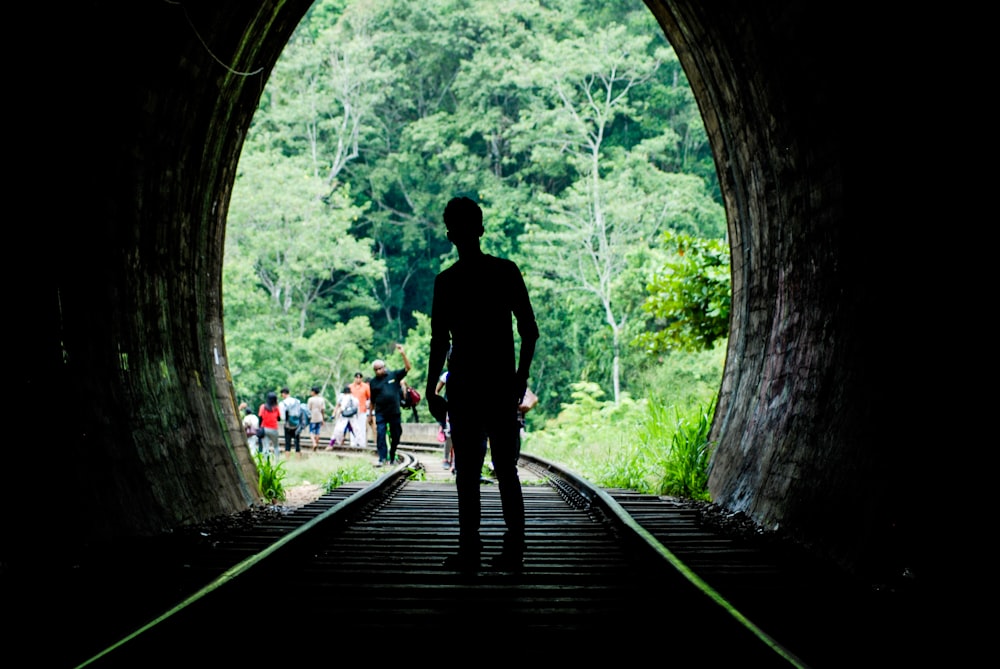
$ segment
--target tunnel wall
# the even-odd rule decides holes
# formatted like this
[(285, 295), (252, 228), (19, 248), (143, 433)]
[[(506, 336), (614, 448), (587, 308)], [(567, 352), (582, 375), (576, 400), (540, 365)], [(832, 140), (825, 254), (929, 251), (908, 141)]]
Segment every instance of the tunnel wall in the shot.
[(900, 95), (899, 17), (825, 3), (657, 2), (648, 2), (678, 53), (700, 105), (715, 156), (726, 207), (732, 253), (732, 316), (727, 361), (711, 436), (717, 445), (708, 484), (714, 501), (771, 529), (782, 529), (841, 566), (874, 579), (887, 579), (920, 560), (912, 532), (921, 521), (911, 501), (921, 493), (911, 450), (918, 440), (907, 395), (914, 386), (902, 350), (885, 346), (904, 322), (898, 310), (909, 300), (899, 288), (899, 215), (911, 208), (904, 198), (893, 202), (894, 184), (909, 192), (914, 163), (881, 170), (873, 165), (873, 153), (898, 159), (913, 153), (913, 147), (875, 118), (906, 114), (911, 92)]
[(24, 83), (27, 123), (43, 129), (22, 151), (46, 178), (63, 177), (44, 193), (43, 225), (50, 232), (44, 272), (45, 322), (25, 376), (31, 396), (59, 396), (60, 430), (49, 451), (60, 498), (38, 502), (53, 509), (54, 527), (22, 529), (51, 541), (101, 542), (123, 536), (152, 535), (184, 524), (243, 509), (258, 500), (255, 476), (235, 404), (222, 331), (221, 268), (228, 203), (243, 138), (271, 67), (310, 2), (124, 3), (78, 3), (53, 18), (57, 27), (45, 42), (50, 60), (66, 74), (57, 85), (44, 76)]

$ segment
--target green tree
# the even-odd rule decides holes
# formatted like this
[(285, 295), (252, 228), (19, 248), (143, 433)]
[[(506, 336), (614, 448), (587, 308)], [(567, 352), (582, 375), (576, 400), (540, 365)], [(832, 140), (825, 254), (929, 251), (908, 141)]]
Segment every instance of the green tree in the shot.
[(358, 281), (381, 273), (381, 263), (372, 257), (369, 240), (359, 239), (349, 233), (351, 223), (361, 215), (361, 210), (350, 202), (345, 193), (322, 199), (317, 192), (325, 189), (322, 182), (292, 161), (278, 156), (274, 151), (250, 151), (242, 155), (228, 222), (227, 241), (242, 258), (252, 258), (257, 284), (267, 292), (273, 313), (282, 317), (271, 321), (288, 337), (305, 336), (317, 318), (336, 321), (336, 317), (322, 312), (334, 296), (353, 307), (370, 310), (371, 306), (355, 288)]
[(583, 292), (599, 304), (601, 316), (610, 333), (611, 384), (615, 402), (620, 401), (622, 333), (632, 310), (619, 301), (620, 279), (627, 269), (633, 247), (650, 245), (661, 228), (664, 212), (669, 206), (655, 190), (647, 190), (648, 179), (639, 178), (637, 171), (651, 172), (647, 166), (628, 161), (627, 152), (604, 145), (617, 119), (634, 114), (630, 93), (653, 77), (664, 55), (648, 55), (648, 38), (627, 36), (624, 27), (612, 24), (567, 40), (553, 42), (546, 51), (547, 59), (539, 74), (549, 93), (549, 101), (525, 114), (521, 123), (533, 126), (533, 132), (525, 133), (537, 153), (545, 155), (547, 161), (555, 160), (554, 151), (573, 167), (577, 177), (565, 191), (539, 196), (549, 209), (547, 219), (534, 233), (539, 255), (559, 276), (567, 290)]

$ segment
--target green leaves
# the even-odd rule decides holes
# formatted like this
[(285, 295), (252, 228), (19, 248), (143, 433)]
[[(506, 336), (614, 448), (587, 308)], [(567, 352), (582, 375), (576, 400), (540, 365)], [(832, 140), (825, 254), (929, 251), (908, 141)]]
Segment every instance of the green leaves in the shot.
[(285, 500), (286, 496), (283, 481), (285, 476), (284, 463), (268, 455), (257, 453), (254, 457), (258, 473), (258, 493), (272, 504)]
[(649, 295), (642, 309), (652, 317), (655, 330), (641, 333), (635, 338), (635, 343), (651, 355), (672, 350), (708, 350), (718, 340), (728, 336), (731, 298), (729, 251), (723, 240), (702, 238), (668, 232), (664, 236), (665, 243), (671, 253), (670, 258), (647, 285)]

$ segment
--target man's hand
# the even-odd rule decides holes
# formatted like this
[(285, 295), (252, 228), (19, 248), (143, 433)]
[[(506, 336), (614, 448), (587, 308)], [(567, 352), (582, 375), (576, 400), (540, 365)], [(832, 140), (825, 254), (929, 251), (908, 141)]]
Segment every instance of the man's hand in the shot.
[(396, 350), (401, 356), (404, 362), (404, 368), (408, 373), (412, 367), (411, 363), (405, 352), (404, 347), (400, 344), (396, 344)]
[(521, 405), (525, 395), (527, 387), (527, 381), (517, 377), (514, 384), (515, 400), (515, 405)]
[(427, 395), (428, 408), (435, 420), (442, 424), (446, 422), (447, 406), (447, 401), (443, 396), (435, 394), (429, 393)]

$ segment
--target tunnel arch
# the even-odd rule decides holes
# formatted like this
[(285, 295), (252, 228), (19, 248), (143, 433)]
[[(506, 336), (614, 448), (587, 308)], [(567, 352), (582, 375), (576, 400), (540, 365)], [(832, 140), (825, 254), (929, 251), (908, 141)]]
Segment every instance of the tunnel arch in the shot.
[[(148, 534), (243, 508), (254, 501), (253, 482), (227, 370), (221, 311), (221, 263), (225, 217), (242, 142), (268, 73), (312, 0), (218, 1), (199, 3), (99, 3), (67, 9), (55, 22), (52, 62), (79, 63), (55, 92), (26, 72), (17, 81), (30, 96), (24, 120), (63, 128), (65, 99), (79, 103), (71, 131), (31, 143), (21, 136), (14, 150), (27, 172), (49, 173), (56, 156), (80, 166), (45, 203), (53, 234), (49, 265), (39, 278), (46, 295), (38, 334), (24, 353), (26, 393), (42, 397), (56, 388), (66, 399), (67, 433), (55, 449), (64, 462), (59, 483), (74, 502), (70, 510), (58, 507), (64, 534), (82, 543)], [(738, 1), (646, 0), (687, 71), (715, 153), (733, 248), (733, 325), (713, 436), (719, 441), (709, 487), (719, 503), (772, 527), (786, 527), (850, 570), (892, 568), (908, 547), (905, 534), (912, 521), (905, 508), (914, 470), (895, 467), (902, 435), (887, 435), (884, 419), (903, 412), (903, 398), (887, 403), (879, 389), (902, 369), (879, 349), (892, 322), (881, 301), (894, 290), (891, 269), (877, 263), (892, 242), (874, 197), (882, 186), (858, 150), (873, 132), (858, 125), (843, 100), (846, 72), (861, 66), (873, 51), (837, 58), (836, 45), (847, 35), (872, 47), (883, 20), (867, 12), (865, 25), (833, 3), (771, 2), (762, 7)], [(874, 100), (885, 100), (867, 75), (861, 79)]]

